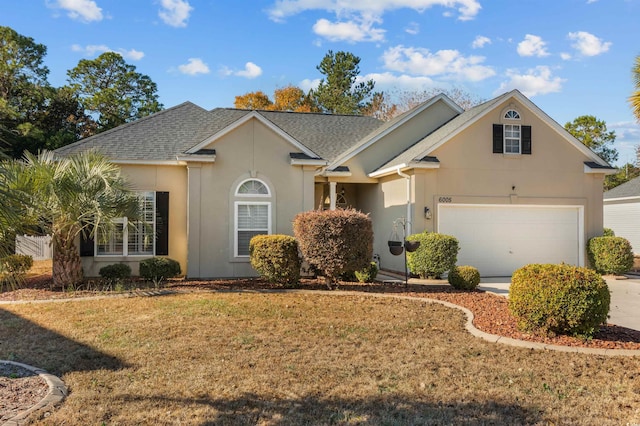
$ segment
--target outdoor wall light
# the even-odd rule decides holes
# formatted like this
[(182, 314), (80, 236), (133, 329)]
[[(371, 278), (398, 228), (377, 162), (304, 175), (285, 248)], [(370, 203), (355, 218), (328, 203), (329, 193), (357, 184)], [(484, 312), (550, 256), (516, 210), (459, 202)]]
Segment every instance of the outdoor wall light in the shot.
[(425, 206), (424, 209), (424, 216), (426, 220), (431, 220), (432, 216), (432, 214), (429, 208)]

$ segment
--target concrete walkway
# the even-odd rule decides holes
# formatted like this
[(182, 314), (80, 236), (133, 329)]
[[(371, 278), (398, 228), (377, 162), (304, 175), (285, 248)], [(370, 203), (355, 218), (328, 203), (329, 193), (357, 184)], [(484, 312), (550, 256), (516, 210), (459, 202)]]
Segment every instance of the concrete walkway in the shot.
[[(629, 275), (627, 279), (606, 279), (606, 281), (611, 293), (611, 300), (609, 318), (608, 322), (620, 326), (636, 330), (640, 330), (640, 276), (635, 276)], [(491, 277), (482, 279), (478, 289), (508, 297), (509, 288), (511, 281), (510, 277)], [(409, 283), (438, 286), (448, 286), (447, 280), (426, 280), (410, 278)], [(397, 276), (388, 276), (383, 274), (379, 274), (378, 279), (398, 282), (404, 282), (404, 279)]]

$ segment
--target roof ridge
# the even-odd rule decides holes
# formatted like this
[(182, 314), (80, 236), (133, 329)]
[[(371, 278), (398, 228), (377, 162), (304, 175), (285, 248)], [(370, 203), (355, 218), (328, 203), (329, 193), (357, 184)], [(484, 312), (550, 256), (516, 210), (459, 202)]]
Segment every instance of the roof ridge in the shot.
[(221, 107), (219, 108), (214, 108), (214, 110), (222, 109), (226, 110), (237, 111), (243, 111), (250, 112), (254, 111), (258, 113), (266, 112), (269, 113), (294, 114), (307, 115), (330, 116), (335, 117), (343, 117), (364, 118), (377, 121), (384, 122), (374, 117), (364, 115), (352, 114), (340, 114), (330, 113), (299, 111), (286, 111), (278, 110), (256, 109), (248, 109), (225, 107)]

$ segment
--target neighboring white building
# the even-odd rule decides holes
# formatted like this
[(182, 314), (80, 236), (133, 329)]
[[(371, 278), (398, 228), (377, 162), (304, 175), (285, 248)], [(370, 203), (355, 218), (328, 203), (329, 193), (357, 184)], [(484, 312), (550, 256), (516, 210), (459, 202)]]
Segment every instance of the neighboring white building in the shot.
[(604, 193), (604, 204), (603, 202), (604, 216), (603, 221), (604, 227), (610, 228), (614, 231), (615, 235), (626, 238), (631, 243), (635, 255), (640, 255), (640, 177), (637, 177)]

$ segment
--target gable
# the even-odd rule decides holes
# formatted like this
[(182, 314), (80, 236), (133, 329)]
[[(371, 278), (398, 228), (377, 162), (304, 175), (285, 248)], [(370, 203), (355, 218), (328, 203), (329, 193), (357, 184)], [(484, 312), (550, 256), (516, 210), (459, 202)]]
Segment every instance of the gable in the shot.
[(355, 178), (369, 181), (368, 173), (395, 156), (403, 152), (430, 133), (452, 119), (460, 113), (461, 109), (444, 95), (439, 95), (383, 126), (367, 137), (352, 149), (346, 152), (327, 167), (330, 170), (340, 166), (348, 166)]
[[(437, 156), (444, 166), (445, 162), (438, 155), (442, 147), (459, 139), (459, 135), (466, 133), (473, 133), (475, 139), (468, 148), (478, 155), (493, 161), (495, 158), (486, 156), (484, 151), (480, 152), (476, 150), (478, 144), (485, 144), (484, 148), (490, 153), (498, 156), (507, 155), (502, 152), (495, 152), (497, 140), (493, 130), (495, 124), (504, 125), (513, 123), (525, 127), (521, 142), (525, 151), (519, 153), (525, 155), (538, 152), (542, 155), (549, 155), (549, 149), (567, 150), (563, 155), (551, 155), (553, 163), (569, 161), (579, 165), (581, 170), (585, 170), (584, 162), (592, 162), (602, 167), (600, 171), (590, 167), (591, 173), (607, 173), (611, 167), (588, 148), (581, 143), (518, 91), (514, 90), (475, 107), (456, 117), (392, 160), (377, 169), (369, 176), (380, 176), (391, 172), (399, 167), (406, 169), (412, 168), (425, 156)], [(518, 121), (505, 120), (504, 113), (514, 108), (521, 112), (522, 116)], [(547, 147), (547, 151), (538, 151), (537, 141), (553, 140), (557, 144), (552, 147)], [(465, 159), (453, 159), (454, 163), (465, 162)], [(460, 151), (460, 155), (472, 156), (470, 151), (467, 155)], [(475, 157), (476, 161), (480, 161), (480, 157)]]

